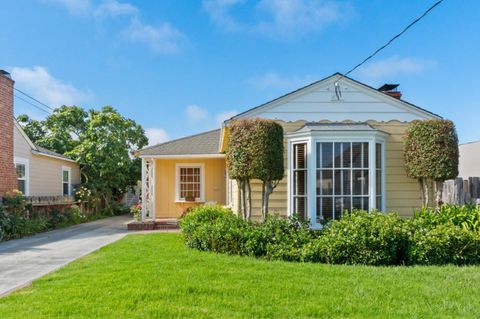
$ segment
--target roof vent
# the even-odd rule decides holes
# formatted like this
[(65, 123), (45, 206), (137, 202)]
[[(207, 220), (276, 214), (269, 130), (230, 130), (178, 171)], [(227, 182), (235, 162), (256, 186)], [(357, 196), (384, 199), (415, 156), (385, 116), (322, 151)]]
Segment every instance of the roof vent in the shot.
[(399, 84), (383, 84), (378, 90), (390, 96), (395, 98), (400, 99), (402, 95), (400, 91), (398, 91), (398, 88)]

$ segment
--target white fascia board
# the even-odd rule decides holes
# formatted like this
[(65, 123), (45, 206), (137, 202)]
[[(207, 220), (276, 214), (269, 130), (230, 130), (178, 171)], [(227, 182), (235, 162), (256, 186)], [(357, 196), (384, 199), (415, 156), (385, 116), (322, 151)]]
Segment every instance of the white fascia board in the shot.
[(142, 158), (146, 158), (165, 159), (179, 159), (200, 158), (225, 158), (225, 154), (189, 154), (185, 155), (141, 155), (138, 157)]
[(311, 137), (315, 138), (316, 137), (326, 138), (336, 140), (348, 138), (350, 141), (355, 140), (359, 140), (367, 138), (375, 137), (382, 138), (386, 138), (390, 135), (382, 131), (358, 131), (350, 130), (340, 131), (337, 130), (333, 131), (313, 131), (295, 132), (287, 134), (286, 138), (293, 141), (297, 139), (305, 139)]

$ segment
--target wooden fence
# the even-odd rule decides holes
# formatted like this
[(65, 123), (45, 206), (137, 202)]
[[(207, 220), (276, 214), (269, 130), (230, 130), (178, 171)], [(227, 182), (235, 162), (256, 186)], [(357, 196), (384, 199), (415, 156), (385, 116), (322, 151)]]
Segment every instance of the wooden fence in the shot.
[(457, 204), (463, 205), (464, 204), (480, 204), (480, 177), (470, 177), (465, 180), (459, 177), (451, 180), (444, 181), (443, 188), (442, 200), (444, 203)]

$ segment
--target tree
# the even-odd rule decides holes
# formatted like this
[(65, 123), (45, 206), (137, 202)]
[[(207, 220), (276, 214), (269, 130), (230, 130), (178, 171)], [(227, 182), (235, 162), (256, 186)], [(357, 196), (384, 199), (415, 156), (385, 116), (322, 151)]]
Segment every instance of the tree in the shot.
[(407, 175), (419, 181), (422, 193), (423, 205), (428, 206), (432, 201), (430, 195), (433, 189), (435, 196), (435, 203), (437, 206), (441, 204), (442, 190), (442, 184), (445, 180), (455, 178), (458, 174), (458, 162), (459, 158), (458, 147), (458, 139), (453, 122), (446, 120), (439, 120), (438, 119), (423, 121), (413, 121), (410, 125), (406, 132), (404, 144), (405, 159)]
[(80, 164), (83, 184), (102, 195), (107, 202), (112, 196), (122, 194), (130, 186), (134, 186), (140, 177), (140, 161), (132, 156), (133, 152), (147, 145), (148, 141), (141, 126), (134, 121), (123, 117), (113, 107), (107, 106), (98, 111), (94, 110), (86, 111), (77, 106), (62, 106), (42, 121), (34, 121), (25, 116), (18, 117), (24, 125), (27, 135), (37, 144), (62, 154), (70, 156)]
[(251, 191), (250, 180), (252, 177), (252, 167), (251, 165), (253, 158), (252, 150), (250, 146), (253, 142), (255, 126), (251, 120), (235, 120), (229, 126), (229, 135), (227, 143), (226, 157), (226, 161), (229, 177), (236, 180), (239, 191), (239, 213), (246, 219), (251, 219)]
[(251, 145), (252, 153), (252, 177), (262, 181), (262, 221), (265, 221), (268, 213), (269, 201), (269, 197), (284, 176), (284, 136), (283, 127), (274, 121), (263, 119), (253, 119), (254, 130), (253, 131), (254, 137), (252, 138), (253, 142)]

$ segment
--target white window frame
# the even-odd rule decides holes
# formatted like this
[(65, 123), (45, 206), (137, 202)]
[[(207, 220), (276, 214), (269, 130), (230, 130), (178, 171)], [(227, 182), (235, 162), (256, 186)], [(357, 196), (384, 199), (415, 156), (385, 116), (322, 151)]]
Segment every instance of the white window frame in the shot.
[(200, 198), (196, 198), (194, 202), (205, 202), (205, 181), (204, 164), (202, 163), (177, 163), (176, 166), (176, 173), (175, 194), (175, 198), (176, 202), (186, 202), (184, 198), (180, 198), (180, 169), (183, 168), (199, 168), (200, 170)]
[[(288, 214), (293, 215), (293, 177), (291, 172), (293, 172), (293, 145), (300, 143), (307, 143), (307, 151), (307, 212), (312, 228), (321, 228), (320, 224), (316, 222), (316, 147), (318, 142), (368, 142), (369, 162), (369, 190), (368, 194), (369, 198), (369, 207), (370, 211), (377, 209), (381, 211), (385, 212), (386, 208), (386, 189), (385, 185), (386, 167), (386, 139), (389, 135), (380, 131), (317, 131), (295, 132), (287, 135), (288, 145), (288, 169), (287, 173), (288, 193)], [(382, 161), (381, 165), (382, 171), (382, 176), (381, 180), (382, 186), (382, 208), (376, 208), (376, 180), (375, 149), (377, 143), (382, 144)]]
[[(14, 161), (15, 169), (17, 164), (20, 164), (25, 166), (25, 179), (24, 177), (25, 183), (25, 191), (24, 195), (27, 196), (29, 196), (30, 192), (30, 184), (29, 163), (29, 159), (20, 157), (14, 157)], [(17, 180), (18, 182), (18, 178), (17, 176)]]
[[(71, 196), (72, 192), (72, 182), (71, 171), (71, 167), (66, 166), (62, 166), (61, 181), (61, 192), (62, 196)], [(64, 183), (65, 183), (63, 179), (63, 174), (66, 170), (68, 173), (68, 195), (65, 195), (63, 189)]]

